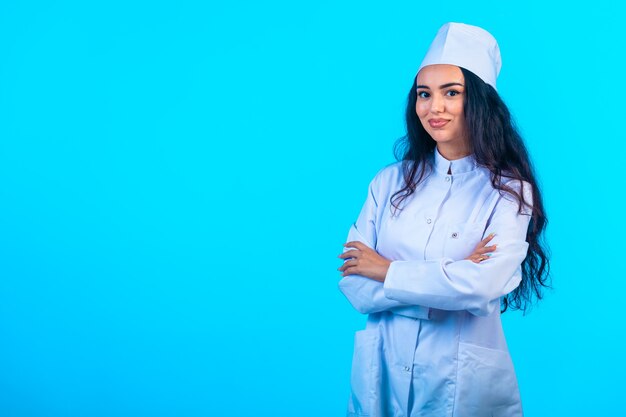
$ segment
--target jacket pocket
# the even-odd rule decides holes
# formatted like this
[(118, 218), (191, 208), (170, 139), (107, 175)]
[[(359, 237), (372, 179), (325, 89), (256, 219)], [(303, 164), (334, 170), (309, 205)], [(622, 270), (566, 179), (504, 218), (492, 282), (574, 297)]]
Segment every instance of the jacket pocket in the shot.
[(446, 232), (444, 244), (444, 256), (455, 260), (460, 260), (464, 259), (471, 254), (476, 246), (482, 239), (482, 235), (484, 231), (484, 225), (481, 223), (470, 223), (463, 222), (459, 223), (454, 223), (450, 224), (445, 228)]
[(459, 342), (458, 366), (455, 410), (454, 417), (522, 417), (522, 410), (517, 381), (510, 356), (507, 351), (488, 348), (468, 343)]
[(364, 416), (379, 416), (380, 402), (380, 394), (381, 358), (382, 353), (381, 340), (378, 328), (357, 331), (355, 334), (351, 373), (351, 394), (348, 409), (349, 415)]

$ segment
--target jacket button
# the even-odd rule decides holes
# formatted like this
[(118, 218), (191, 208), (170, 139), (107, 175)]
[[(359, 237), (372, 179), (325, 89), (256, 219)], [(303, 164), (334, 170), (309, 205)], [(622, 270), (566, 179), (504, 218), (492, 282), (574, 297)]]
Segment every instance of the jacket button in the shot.
[(459, 233), (455, 232), (453, 233), (452, 233), (451, 237), (454, 238), (458, 238), (458, 234)]
[(409, 366), (405, 366), (404, 369), (404, 370), (408, 372), (408, 370), (409, 372), (411, 368)]
[(432, 220), (429, 218), (426, 219), (427, 224), (431, 224)]

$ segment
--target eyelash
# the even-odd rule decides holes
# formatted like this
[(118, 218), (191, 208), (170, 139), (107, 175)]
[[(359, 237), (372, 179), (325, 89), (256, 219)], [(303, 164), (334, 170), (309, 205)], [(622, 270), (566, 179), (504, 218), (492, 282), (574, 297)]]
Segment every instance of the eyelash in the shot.
[[(453, 97), (462, 93), (458, 92), (460, 91), (454, 90), (448, 90), (446, 93), (454, 92), (455, 94), (454, 93)], [(425, 98), (421, 96), (422, 93), (429, 94), (425, 91), (421, 91), (417, 93), (418, 97), (420, 97)]]

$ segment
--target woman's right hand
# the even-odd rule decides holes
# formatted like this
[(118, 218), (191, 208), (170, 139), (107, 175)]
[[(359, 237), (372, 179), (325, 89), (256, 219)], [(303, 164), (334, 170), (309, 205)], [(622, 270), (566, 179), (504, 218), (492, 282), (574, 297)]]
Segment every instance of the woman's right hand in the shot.
[(497, 245), (486, 246), (493, 238), (495, 235), (495, 233), (491, 233), (484, 239), (479, 242), (476, 246), (474, 250), (471, 255), (464, 259), (470, 260), (475, 263), (479, 263), (484, 260), (489, 259), (491, 252), (495, 251)]

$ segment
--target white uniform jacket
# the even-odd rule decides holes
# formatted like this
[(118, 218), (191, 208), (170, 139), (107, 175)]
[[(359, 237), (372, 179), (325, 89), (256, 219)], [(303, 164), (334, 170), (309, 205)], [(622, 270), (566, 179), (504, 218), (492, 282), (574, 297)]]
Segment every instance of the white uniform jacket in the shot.
[[(472, 155), (449, 162), (436, 149), (432, 155), (427, 178), (417, 187), (416, 192), (403, 202), (399, 216), (391, 217), (390, 195), (403, 187), (402, 163), (398, 162), (381, 169), (370, 183), (368, 196), (357, 220), (350, 229), (347, 241), (358, 240), (392, 261), (384, 283), (354, 274), (342, 278), (338, 286), (357, 311), (368, 315), (365, 329), (355, 333), (351, 375), (351, 392), (347, 416), (392, 417), (461, 417), (522, 416), (521, 402), (516, 378), (501, 324), (500, 299), (519, 285), (521, 278), (521, 265), (527, 254), (526, 234), (531, 212), (527, 206), (518, 215), (518, 202), (508, 193), (502, 194), (491, 185), (489, 171), (477, 165)], [(496, 235), (490, 243), (498, 246), (490, 258), (477, 264), (464, 258), (471, 254), (477, 243), (492, 232)], [(528, 183), (507, 179), (507, 185), (519, 191), (522, 186), (525, 199), (532, 204), (532, 191)]]

